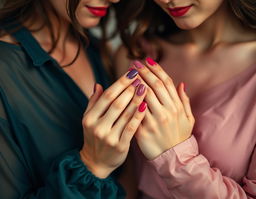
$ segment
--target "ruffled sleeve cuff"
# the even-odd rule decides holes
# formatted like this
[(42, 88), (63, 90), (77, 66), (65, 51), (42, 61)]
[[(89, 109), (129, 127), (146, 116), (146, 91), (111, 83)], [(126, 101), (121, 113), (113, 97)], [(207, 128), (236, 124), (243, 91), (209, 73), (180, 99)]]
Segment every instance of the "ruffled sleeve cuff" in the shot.
[[(58, 186), (57, 189), (62, 189), (61, 192), (68, 195), (73, 191), (78, 192), (86, 198), (93, 198), (97, 199), (102, 198), (106, 199), (115, 198), (125, 198), (125, 193), (123, 189), (119, 183), (110, 175), (110, 176), (104, 179), (99, 178), (93, 175), (87, 168), (80, 158), (79, 152), (76, 150), (69, 152), (65, 154), (57, 160), (54, 164), (52, 168), (52, 175), (48, 179), (53, 182), (57, 182)], [(54, 180), (51, 178), (57, 178)]]

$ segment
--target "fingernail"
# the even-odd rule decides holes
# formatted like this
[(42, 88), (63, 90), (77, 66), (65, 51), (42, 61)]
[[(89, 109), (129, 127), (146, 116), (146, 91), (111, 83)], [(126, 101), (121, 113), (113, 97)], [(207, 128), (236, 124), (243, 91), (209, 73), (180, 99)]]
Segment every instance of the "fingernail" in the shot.
[(144, 93), (146, 88), (144, 84), (140, 84), (138, 88), (136, 93), (138, 96), (142, 96)]
[(135, 87), (137, 87), (141, 82), (141, 80), (139, 79), (137, 79), (131, 84)]
[(138, 109), (140, 113), (141, 112), (144, 112), (145, 111), (147, 107), (147, 103), (143, 101), (140, 105)]
[(150, 66), (152, 66), (156, 65), (156, 63), (152, 58), (148, 57), (147, 56), (146, 61)]
[(135, 69), (132, 69), (127, 75), (127, 76), (129, 79), (133, 79), (138, 73), (139, 72)]
[(144, 67), (144, 65), (139, 61), (134, 61), (133, 64), (134, 64), (136, 68), (140, 69)]

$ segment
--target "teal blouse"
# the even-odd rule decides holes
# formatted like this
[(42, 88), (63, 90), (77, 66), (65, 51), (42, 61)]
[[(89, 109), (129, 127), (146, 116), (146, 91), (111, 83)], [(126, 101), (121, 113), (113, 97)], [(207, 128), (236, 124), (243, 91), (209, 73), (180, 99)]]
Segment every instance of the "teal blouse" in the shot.
[[(101, 199), (105, 199), (124, 198), (124, 191), (115, 179), (114, 174), (105, 179), (99, 179), (89, 172), (86, 167), (80, 159), (79, 150), (83, 144), (83, 134), (81, 122), (83, 113), (87, 107), (88, 100), (73, 80), (69, 77), (52, 57), (44, 51), (26, 28), (23, 28), (12, 34), (20, 44), (18, 45), (11, 44), (0, 41), (0, 199), (15, 199), (19, 198), (30, 199)], [(102, 65), (96, 40), (92, 39), (87, 49), (87, 53), (94, 71), (96, 81), (105, 87), (109, 87), (109, 82)]]

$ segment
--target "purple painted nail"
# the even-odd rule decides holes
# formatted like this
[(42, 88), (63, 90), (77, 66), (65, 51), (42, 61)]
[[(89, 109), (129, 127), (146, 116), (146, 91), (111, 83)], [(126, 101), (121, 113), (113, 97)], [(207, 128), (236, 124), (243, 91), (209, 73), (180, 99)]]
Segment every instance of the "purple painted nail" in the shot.
[(133, 64), (134, 64), (136, 68), (140, 69), (144, 67), (144, 66), (141, 62), (136, 60), (136, 61), (133, 62)]
[(139, 72), (135, 69), (131, 70), (127, 75), (127, 76), (129, 79), (133, 79), (138, 73)]
[(144, 84), (140, 84), (138, 88), (136, 93), (138, 96), (142, 96), (144, 93), (146, 88)]
[(141, 80), (139, 79), (137, 79), (131, 84), (135, 87), (137, 87), (141, 82)]

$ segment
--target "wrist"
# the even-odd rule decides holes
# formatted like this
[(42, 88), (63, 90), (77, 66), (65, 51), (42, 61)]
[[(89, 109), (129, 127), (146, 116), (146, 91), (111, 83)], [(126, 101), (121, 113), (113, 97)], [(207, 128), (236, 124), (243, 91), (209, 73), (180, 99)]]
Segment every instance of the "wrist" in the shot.
[(82, 152), (84, 151), (80, 151), (80, 158), (81, 160), (85, 165), (90, 172), (97, 177), (103, 179), (108, 177), (112, 171), (108, 168), (101, 166), (100, 166), (92, 161), (92, 159), (87, 156), (87, 155)]

